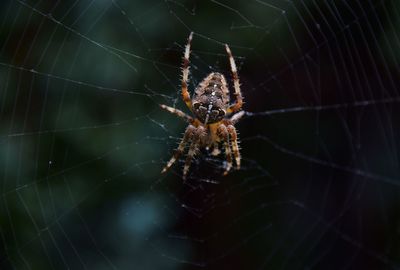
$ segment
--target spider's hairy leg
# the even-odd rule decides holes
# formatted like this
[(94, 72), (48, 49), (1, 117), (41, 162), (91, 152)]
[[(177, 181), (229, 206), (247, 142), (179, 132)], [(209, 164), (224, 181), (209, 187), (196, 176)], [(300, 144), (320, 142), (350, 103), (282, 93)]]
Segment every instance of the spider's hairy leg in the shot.
[(193, 133), (192, 141), (189, 148), (184, 167), (183, 172), (183, 179), (185, 182), (191, 163), (193, 158), (197, 152), (198, 151), (200, 142), (204, 136), (205, 132), (205, 131), (204, 127), (200, 126), (194, 130)]
[(223, 175), (227, 175), (230, 170), (232, 166), (232, 156), (231, 149), (229, 143), (229, 135), (227, 127), (223, 124), (221, 124), (218, 128), (218, 134), (221, 139), (222, 139), (225, 149), (225, 153), (227, 162), (227, 165), (223, 174)]
[(230, 119), (230, 120), (232, 124), (236, 124), (245, 114), (245, 111), (241, 111), (233, 115)]
[(231, 140), (233, 153), (235, 158), (236, 166), (237, 169), (240, 169), (241, 162), (241, 158), (239, 149), (238, 142), (237, 133), (235, 127), (232, 125), (228, 125), (227, 128)]
[(235, 103), (230, 106), (227, 111), (227, 113), (232, 113), (237, 111), (240, 110), (243, 104), (243, 99), (240, 88), (239, 76), (238, 76), (236, 64), (234, 58), (228, 45), (226, 44), (225, 43), (225, 48), (228, 55), (234, 84), (234, 91), (233, 95), (235, 96)]
[(173, 114), (178, 116), (178, 117), (182, 118), (186, 121), (190, 123), (194, 122), (193, 121), (193, 118), (188, 115), (180, 110), (163, 104), (160, 104), (160, 107), (165, 110)]
[(191, 32), (189, 36), (188, 41), (185, 47), (184, 58), (183, 56), (182, 75), (182, 96), (183, 100), (186, 104), (189, 109), (192, 110), (192, 104), (190, 96), (188, 89), (188, 85), (189, 67), (189, 60), (191, 43), (193, 36), (193, 32)]
[(165, 173), (175, 162), (181, 155), (183, 152), (185, 148), (186, 144), (191, 138), (196, 129), (194, 126), (190, 125), (189, 125), (185, 131), (184, 135), (178, 147), (175, 151), (173, 155), (166, 165), (163, 169), (161, 173)]

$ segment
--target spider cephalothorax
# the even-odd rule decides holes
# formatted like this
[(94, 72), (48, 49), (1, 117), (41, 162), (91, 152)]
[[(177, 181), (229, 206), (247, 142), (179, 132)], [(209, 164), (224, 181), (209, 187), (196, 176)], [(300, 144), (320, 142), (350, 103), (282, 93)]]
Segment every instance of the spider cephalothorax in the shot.
[[(177, 109), (165, 105), (161, 105), (162, 108), (186, 120), (189, 124), (179, 145), (174, 154), (162, 171), (163, 172), (167, 171), (174, 163), (184, 151), (187, 144), (189, 148), (183, 172), (183, 177), (185, 180), (192, 160), (199, 148), (213, 148), (212, 154), (217, 156), (220, 152), (219, 147), (220, 142), (224, 145), (226, 158), (227, 161), (224, 175), (228, 173), (232, 166), (232, 153), (235, 159), (237, 169), (240, 169), (240, 155), (236, 130), (234, 124), (243, 116), (244, 112), (237, 112), (242, 108), (243, 100), (240, 89), (240, 85), (235, 62), (228, 45), (224, 45), (229, 58), (234, 85), (234, 92), (235, 102), (230, 104), (229, 92), (226, 80), (223, 74), (215, 72), (210, 73), (199, 85), (196, 89), (192, 99), (191, 100), (187, 85), (189, 70), (189, 63), (190, 49), (193, 33), (191, 33), (186, 46), (183, 60), (182, 93), (182, 97), (187, 106), (194, 113), (194, 118)], [(230, 118), (226, 117), (233, 114)]]

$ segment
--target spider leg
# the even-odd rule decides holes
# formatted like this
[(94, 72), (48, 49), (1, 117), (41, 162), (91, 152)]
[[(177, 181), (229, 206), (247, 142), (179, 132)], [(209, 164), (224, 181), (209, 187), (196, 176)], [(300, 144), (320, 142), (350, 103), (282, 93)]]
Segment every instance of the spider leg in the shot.
[(189, 60), (191, 43), (193, 35), (192, 31), (189, 36), (187, 45), (185, 46), (185, 50), (183, 59), (182, 74), (182, 86), (181, 84), (182, 90), (182, 97), (187, 106), (191, 111), (192, 107), (192, 104), (190, 96), (188, 89), (188, 85), (189, 65)]
[(227, 162), (227, 165), (223, 174), (223, 175), (227, 175), (230, 170), (232, 166), (232, 156), (231, 149), (229, 143), (229, 135), (227, 127), (223, 124), (221, 124), (218, 128), (218, 134), (219, 136), (222, 140), (224, 144), (225, 149), (225, 153)]
[(178, 147), (175, 151), (173, 155), (166, 165), (163, 169), (161, 173), (165, 173), (175, 162), (181, 155), (184, 151), (185, 147), (187, 143), (191, 138), (196, 129), (194, 126), (190, 125), (189, 125), (185, 131), (184, 135)]
[(240, 153), (238, 143), (237, 133), (235, 128), (233, 125), (229, 125), (228, 124), (227, 129), (229, 133), (232, 145), (232, 148), (235, 159), (237, 169), (240, 169), (241, 161)]
[(233, 115), (230, 119), (230, 120), (232, 124), (236, 124), (245, 114), (245, 111), (241, 111)]
[(169, 112), (173, 114), (178, 116), (178, 117), (182, 118), (186, 121), (190, 123), (194, 122), (193, 121), (193, 118), (188, 115), (180, 110), (163, 104), (161, 104), (160, 107)]
[(204, 135), (204, 128), (200, 126), (196, 130), (196, 127), (193, 133), (193, 138), (189, 148), (188, 153), (186, 158), (184, 167), (183, 172), (183, 181), (185, 181), (193, 158), (197, 152), (199, 148), (200, 141)]
[(228, 55), (230, 63), (231, 69), (234, 85), (234, 91), (233, 95), (235, 96), (235, 103), (230, 106), (227, 111), (227, 113), (232, 113), (237, 111), (240, 110), (243, 104), (243, 99), (240, 88), (240, 84), (236, 65), (230, 49), (228, 45), (226, 43), (225, 45), (226, 51)]

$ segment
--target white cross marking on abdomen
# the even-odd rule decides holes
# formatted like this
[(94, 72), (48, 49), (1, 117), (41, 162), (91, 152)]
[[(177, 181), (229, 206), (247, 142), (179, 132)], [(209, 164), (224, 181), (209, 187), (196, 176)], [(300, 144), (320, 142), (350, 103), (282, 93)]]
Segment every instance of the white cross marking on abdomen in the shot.
[(209, 104), (207, 113), (205, 121), (205, 123), (206, 125), (209, 119), (210, 113), (213, 105), (211, 104)]

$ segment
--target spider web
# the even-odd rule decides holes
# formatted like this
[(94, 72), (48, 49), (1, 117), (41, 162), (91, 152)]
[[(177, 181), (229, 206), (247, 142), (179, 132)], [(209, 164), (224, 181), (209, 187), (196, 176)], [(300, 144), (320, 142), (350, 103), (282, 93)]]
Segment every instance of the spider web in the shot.
[[(251, 1), (133, 1), (121, 0), (33, 1), (13, 0), (0, 3), (0, 145), (1, 202), (0, 207), (0, 269), (368, 269), (399, 269), (399, 137), (400, 5), (394, 1), (259, 0)], [(181, 59), (186, 40), (191, 30), (195, 33), (192, 45), (190, 85), (191, 90), (211, 71), (221, 71), (230, 79), (228, 60), (223, 45), (229, 43), (237, 63), (245, 102), (246, 115), (236, 126), (240, 134), (243, 168), (223, 177), (224, 157), (211, 157), (206, 151), (201, 152), (192, 165), (188, 181), (182, 183), (182, 160), (163, 176), (159, 173), (179, 141), (186, 124), (160, 109), (158, 104), (167, 104), (188, 112), (180, 98)]]

